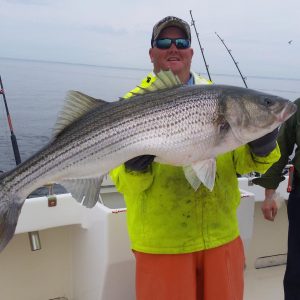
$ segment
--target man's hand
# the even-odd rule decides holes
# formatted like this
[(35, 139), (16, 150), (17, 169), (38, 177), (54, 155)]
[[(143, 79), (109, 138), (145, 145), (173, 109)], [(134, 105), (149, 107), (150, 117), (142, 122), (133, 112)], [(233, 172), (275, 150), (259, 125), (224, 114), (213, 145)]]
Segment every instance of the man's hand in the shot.
[(129, 160), (123, 164), (125, 164), (125, 166), (126, 170), (130, 171), (134, 171), (145, 172), (154, 160), (155, 156), (151, 155), (142, 155)]
[(265, 219), (270, 221), (274, 221), (275, 218), (278, 210), (278, 208), (277, 204), (275, 200), (275, 196), (276, 194), (274, 189), (265, 189), (265, 199), (262, 205), (261, 209)]

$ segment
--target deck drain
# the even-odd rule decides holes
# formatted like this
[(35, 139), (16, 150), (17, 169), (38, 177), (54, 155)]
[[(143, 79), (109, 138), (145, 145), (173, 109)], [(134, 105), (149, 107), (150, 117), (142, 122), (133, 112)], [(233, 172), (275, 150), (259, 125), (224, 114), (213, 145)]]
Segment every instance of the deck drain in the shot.
[(265, 268), (282, 265), (286, 264), (287, 256), (287, 254), (279, 254), (275, 255), (261, 257), (258, 257), (255, 262), (255, 267), (256, 269)]

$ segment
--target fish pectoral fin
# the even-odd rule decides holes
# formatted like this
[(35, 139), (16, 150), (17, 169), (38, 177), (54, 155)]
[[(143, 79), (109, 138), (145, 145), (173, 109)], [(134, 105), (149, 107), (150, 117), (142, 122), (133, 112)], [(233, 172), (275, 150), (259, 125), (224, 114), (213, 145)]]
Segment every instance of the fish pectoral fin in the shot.
[(109, 105), (109, 103), (103, 100), (93, 98), (78, 91), (68, 91), (63, 107), (58, 117), (55, 125), (53, 131), (53, 137), (58, 136), (65, 128), (85, 114), (94, 108), (100, 106)]
[(214, 159), (209, 159), (204, 161), (200, 161), (189, 166), (187, 166), (183, 167), (184, 173), (186, 178), (191, 185), (194, 189), (196, 191), (202, 183), (203, 183), (211, 192), (214, 186), (216, 170), (216, 160)]
[(104, 176), (99, 177), (101, 178), (88, 178), (70, 179), (64, 180), (58, 183), (60, 184), (64, 187), (65, 187), (67, 191), (71, 193), (74, 199), (75, 199), (84, 206), (88, 208), (91, 208), (95, 206), (99, 199), (101, 185), (103, 180)]

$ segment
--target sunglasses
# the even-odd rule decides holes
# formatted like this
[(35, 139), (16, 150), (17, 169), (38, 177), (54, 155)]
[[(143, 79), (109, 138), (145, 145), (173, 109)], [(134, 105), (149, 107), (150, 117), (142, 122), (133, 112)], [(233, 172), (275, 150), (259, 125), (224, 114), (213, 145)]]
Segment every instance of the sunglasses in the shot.
[(159, 49), (169, 49), (173, 43), (175, 45), (177, 49), (185, 49), (189, 48), (191, 44), (189, 40), (188, 39), (180, 38), (173, 39), (169, 38), (162, 38), (164, 39), (160, 39), (154, 40), (153, 45), (153, 47), (155, 47)]

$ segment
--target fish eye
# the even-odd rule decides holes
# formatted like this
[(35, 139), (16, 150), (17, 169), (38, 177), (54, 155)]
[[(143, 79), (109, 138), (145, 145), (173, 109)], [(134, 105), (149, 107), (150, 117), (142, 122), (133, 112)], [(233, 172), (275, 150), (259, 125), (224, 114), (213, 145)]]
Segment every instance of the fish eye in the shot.
[(264, 104), (268, 106), (272, 105), (273, 101), (269, 98), (268, 99), (267, 97), (263, 99)]

